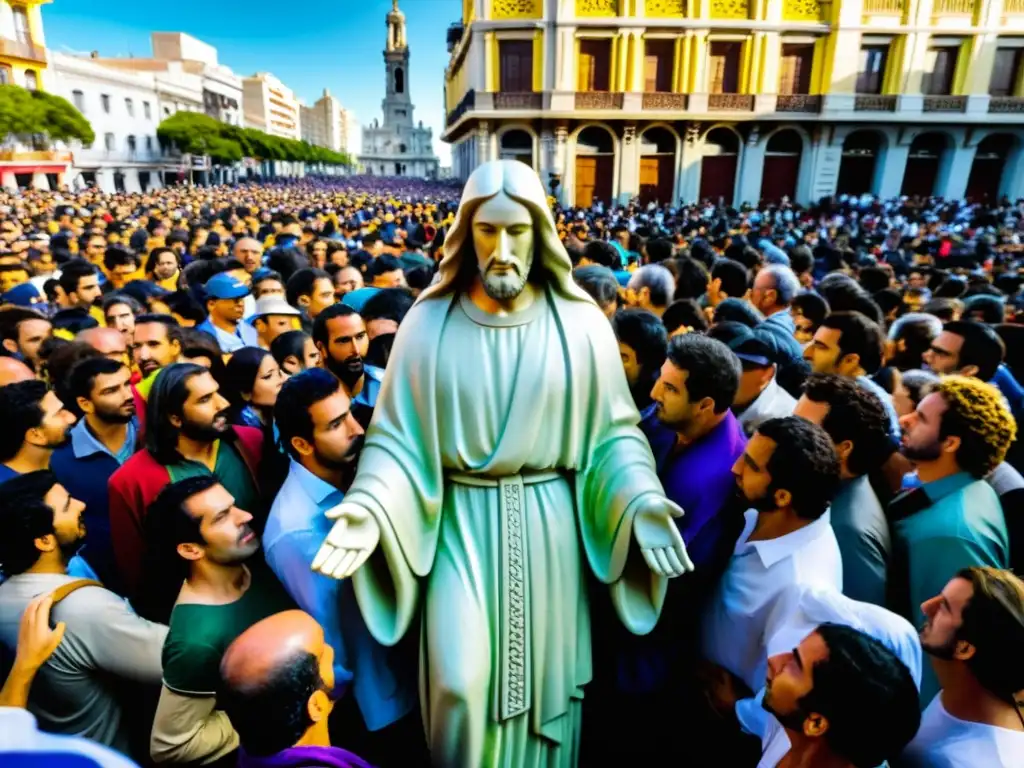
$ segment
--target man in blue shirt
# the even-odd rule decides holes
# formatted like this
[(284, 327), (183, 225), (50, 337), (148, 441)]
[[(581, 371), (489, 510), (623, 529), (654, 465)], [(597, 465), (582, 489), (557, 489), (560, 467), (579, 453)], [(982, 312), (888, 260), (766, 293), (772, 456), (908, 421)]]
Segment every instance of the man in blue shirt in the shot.
[(223, 352), (229, 354), (245, 346), (259, 347), (258, 334), (253, 326), (242, 322), (245, 312), (245, 299), (250, 293), (250, 287), (230, 273), (224, 272), (214, 276), (205, 285), (208, 318), (195, 327), (214, 336)]
[(309, 369), (289, 379), (282, 388), (274, 410), (282, 441), (291, 458), (289, 473), (271, 508), (263, 539), (266, 560), (291, 597), (323, 627), (326, 641), (335, 651), (335, 677), (340, 690), (351, 689), (366, 729), (352, 722), (346, 726), (346, 744), (355, 746), (350, 729), (363, 733), (366, 743), (358, 748), (374, 763), (391, 764), (388, 755), (408, 754), (411, 737), (424, 743), (417, 708), (415, 649), (401, 644), (391, 650), (380, 645), (370, 636), (355, 601), (350, 582), (331, 579), (311, 570), (310, 565), (333, 524), (325, 513), (340, 504), (354, 472), (364, 430), (353, 417), (350, 400), (338, 379), (323, 369)]
[(110, 535), (108, 480), (135, 452), (138, 432), (135, 403), (130, 383), (130, 371), (123, 363), (106, 358), (89, 358), (77, 364), (70, 374), (69, 388), (84, 416), (70, 432), (70, 440), (55, 451), (51, 459), (51, 470), (70, 494), (87, 505), (82, 515), (89, 532), (87, 547), (83, 553), (106, 587), (117, 593), (122, 593)]

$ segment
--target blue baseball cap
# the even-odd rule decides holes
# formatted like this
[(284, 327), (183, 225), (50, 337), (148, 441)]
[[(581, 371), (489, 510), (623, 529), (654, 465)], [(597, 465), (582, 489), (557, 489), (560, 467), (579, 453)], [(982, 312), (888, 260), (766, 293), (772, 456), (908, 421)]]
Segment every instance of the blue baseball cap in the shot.
[(208, 299), (218, 300), (223, 299), (235, 299), (242, 298), (250, 294), (250, 288), (243, 282), (230, 274), (225, 272), (216, 275), (206, 282), (205, 289)]
[(373, 296), (380, 292), (381, 289), (373, 286), (368, 286), (346, 293), (342, 298), (341, 303), (361, 313), (366, 302)]

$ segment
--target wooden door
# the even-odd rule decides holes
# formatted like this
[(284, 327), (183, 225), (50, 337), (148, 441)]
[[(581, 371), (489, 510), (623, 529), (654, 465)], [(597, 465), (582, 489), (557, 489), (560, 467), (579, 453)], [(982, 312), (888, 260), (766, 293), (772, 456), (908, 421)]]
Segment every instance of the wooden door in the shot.
[(901, 190), (901, 194), (910, 197), (916, 196), (929, 197), (934, 193), (935, 185), (938, 174), (939, 158), (932, 156), (920, 156), (918, 157), (910, 157), (907, 162)]
[(595, 194), (597, 179), (598, 156), (577, 156), (575, 163), (575, 205), (579, 208), (590, 208)]
[(836, 194), (859, 195), (872, 192), (875, 172), (876, 156), (868, 154), (845, 154), (841, 160), (837, 183)]
[(639, 193), (641, 204), (646, 205), (651, 202), (655, 201), (658, 197), (659, 179), (659, 171), (660, 169), (658, 156), (643, 156), (640, 160), (640, 172)]
[(1002, 174), (1004, 166), (1004, 160), (997, 156), (989, 156), (985, 157), (976, 157), (972, 165), (967, 184), (966, 196), (974, 201), (980, 201), (987, 200), (991, 202), (998, 200)]
[(795, 200), (799, 172), (800, 160), (800, 155), (767, 155), (763, 167), (761, 194), (761, 200), (777, 202), (787, 195), (791, 200)]
[(702, 159), (699, 199), (709, 199), (716, 205), (721, 197), (727, 205), (731, 205), (734, 198), (735, 183), (738, 157), (734, 154), (720, 154), (722, 155), (706, 156)]

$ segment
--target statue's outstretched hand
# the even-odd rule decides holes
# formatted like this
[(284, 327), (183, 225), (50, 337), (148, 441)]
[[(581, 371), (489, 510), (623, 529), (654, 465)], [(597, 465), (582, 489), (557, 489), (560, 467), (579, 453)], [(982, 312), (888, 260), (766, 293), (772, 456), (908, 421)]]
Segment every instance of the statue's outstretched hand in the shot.
[(664, 497), (651, 495), (641, 501), (633, 521), (633, 534), (651, 571), (658, 575), (672, 578), (694, 570), (694, 566), (686, 551), (685, 546), (674, 520), (684, 514), (683, 510), (676, 504)]
[(380, 529), (378, 523), (369, 511), (356, 504), (343, 502), (325, 513), (327, 517), (336, 521), (312, 563), (312, 569), (332, 578), (341, 579), (350, 577), (368, 558), (376, 548), (380, 539)]

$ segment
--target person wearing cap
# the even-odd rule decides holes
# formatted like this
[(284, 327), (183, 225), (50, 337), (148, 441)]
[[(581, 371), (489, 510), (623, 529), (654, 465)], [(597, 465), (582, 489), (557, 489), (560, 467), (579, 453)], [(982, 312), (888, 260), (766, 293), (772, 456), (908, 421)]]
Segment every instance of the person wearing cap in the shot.
[(225, 354), (230, 354), (246, 346), (259, 346), (259, 338), (256, 330), (253, 326), (243, 322), (245, 299), (250, 293), (249, 287), (236, 276), (226, 271), (212, 277), (205, 285), (208, 318), (196, 327), (214, 336)]
[(777, 381), (778, 360), (780, 356), (773, 333), (762, 328), (752, 329), (742, 323), (731, 321), (717, 323), (707, 334), (727, 345), (740, 362), (742, 369), (739, 388), (731, 408), (748, 438), (757, 430), (761, 423), (773, 418), (780, 418), (792, 415), (796, 401)]
[(277, 337), (286, 332), (301, 329), (300, 322), (301, 312), (279, 296), (270, 295), (259, 299), (256, 303), (256, 312), (246, 322), (254, 327), (258, 335), (258, 346), (263, 349), (269, 349), (271, 344)]
[(988, 768), (1013, 768), (1020, 765), (1024, 751), (1024, 717), (1014, 695), (1024, 687), (1024, 661), (1019, 651), (1024, 643), (1024, 582), (1009, 571), (977, 566), (962, 569), (944, 586), (941, 592), (921, 605), (926, 619), (919, 638), (942, 688), (925, 709), (917, 735), (906, 748), (897, 764), (911, 768), (953, 768), (957, 766), (984, 766)]

